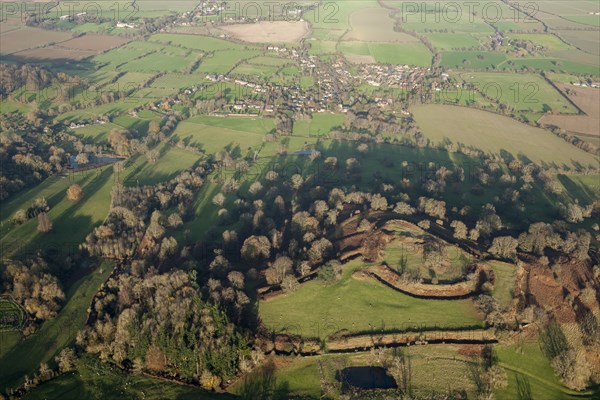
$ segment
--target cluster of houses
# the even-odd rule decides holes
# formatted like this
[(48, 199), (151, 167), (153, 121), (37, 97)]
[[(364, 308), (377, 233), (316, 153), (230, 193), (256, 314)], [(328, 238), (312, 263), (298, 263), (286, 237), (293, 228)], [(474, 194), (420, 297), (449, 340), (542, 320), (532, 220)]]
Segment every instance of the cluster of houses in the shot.
[(600, 82), (594, 82), (590, 83), (582, 82), (584, 83), (576, 82), (572, 84), (574, 85), (573, 86), (583, 87), (594, 88), (600, 88)]
[[(221, 12), (226, 8), (223, 2), (219, 2), (212, 0), (214, 1), (204, 1), (198, 5), (192, 13), (197, 16), (210, 16), (217, 15)], [(191, 13), (189, 11), (188, 13), (184, 13), (184, 15)]]
[(118, 21), (116, 25), (117, 28), (124, 28), (133, 29), (137, 28), (137, 25), (135, 24), (127, 23)]
[(375, 87), (383, 86), (385, 87), (414, 89), (420, 83), (429, 70), (428, 68), (413, 67), (406, 65), (392, 65), (370, 64), (364, 64), (359, 67), (357, 78)]
[(59, 19), (62, 21), (70, 21), (76, 19), (85, 17), (87, 14), (87, 12), (81, 12), (73, 15), (72, 14), (68, 14), (60, 16)]
[[(414, 89), (421, 85), (425, 76), (430, 70), (426, 68), (397, 65), (366, 64), (357, 66), (350, 65), (343, 59), (336, 60), (331, 63), (323, 63), (319, 58), (296, 49), (270, 45), (266, 50), (276, 52), (280, 56), (295, 60), (303, 75), (313, 77), (315, 84), (307, 89), (297, 85), (280, 85), (251, 82), (249, 78), (232, 77), (222, 74), (209, 74), (205, 77), (212, 82), (227, 82), (234, 83), (239, 90), (236, 94), (236, 103), (230, 108), (236, 112), (257, 110), (261, 109), (266, 113), (273, 112), (273, 106), (265, 102), (266, 96), (250, 99), (250, 94), (273, 94), (285, 97), (285, 108), (297, 112), (324, 112), (338, 106), (342, 112), (347, 111), (341, 101), (340, 96), (341, 91), (365, 83), (378, 87), (402, 88), (408, 90)], [(390, 106), (388, 99), (376, 98), (377, 107), (384, 108)]]
[[(71, 129), (82, 128), (87, 126), (88, 124), (81, 122), (82, 123), (75, 122), (71, 122), (68, 127)], [(101, 119), (97, 119), (91, 122), (93, 123), (90, 124), (97, 125), (102, 125), (106, 123), (108, 121)]]

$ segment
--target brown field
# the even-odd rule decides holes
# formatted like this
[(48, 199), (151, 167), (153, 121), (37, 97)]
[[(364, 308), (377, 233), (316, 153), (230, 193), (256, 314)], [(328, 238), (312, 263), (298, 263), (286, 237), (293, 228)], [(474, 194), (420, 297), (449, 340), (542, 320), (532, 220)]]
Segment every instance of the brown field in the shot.
[(72, 34), (67, 32), (51, 31), (27, 27), (22, 28), (5, 32), (0, 35), (0, 54), (12, 54), (24, 50), (36, 48), (48, 45), (50, 44), (63, 42), (71, 38)]
[(350, 19), (351, 30), (348, 34), (344, 36), (343, 40), (353, 41), (374, 42), (413, 43), (418, 42), (418, 39), (405, 33), (394, 31), (394, 21), (389, 17), (390, 10), (378, 8), (369, 8), (356, 11), (351, 14)]
[(0, 33), (4, 34), (5, 33), (18, 29), (19, 29), (23, 26), (18, 19), (11, 19), (7, 18), (7, 19), (3, 21), (0, 25)]
[(61, 48), (61, 47), (51, 46), (21, 51), (13, 55), (28, 62), (35, 62), (41, 60), (52, 60), (67, 59), (78, 60), (95, 55), (97, 53), (93, 51), (85, 51)]
[(128, 42), (128, 40), (119, 37), (106, 35), (88, 35), (90, 34), (64, 41), (59, 44), (38, 48), (25, 50), (15, 53), (15, 56), (30, 60), (50, 60), (65, 59), (80, 60), (120, 46)]
[(60, 44), (60, 47), (68, 48), (76, 50), (90, 50), (100, 52), (108, 50), (122, 45), (130, 41), (120, 37), (108, 35), (98, 35), (88, 34), (67, 41)]
[[(572, 31), (567, 30), (563, 31), (558, 31), (558, 34), (567, 41), (584, 51), (592, 54), (597, 56), (600, 55), (600, 51), (598, 45), (598, 40), (600, 33), (597, 31)], [(596, 60), (597, 63), (597, 57)]]
[[(556, 84), (560, 89), (564, 93), (588, 115), (577, 116), (555, 115), (548, 115), (541, 118), (540, 123), (544, 125), (555, 125), (569, 132), (600, 137), (600, 110), (597, 108), (600, 103), (600, 90), (596, 88), (589, 88), (581, 87), (565, 84)], [(571, 94), (566, 94), (568, 89)]]
[(511, 118), (493, 113), (470, 108), (432, 104), (411, 106), (411, 110), (415, 120), (426, 138), (430, 139), (434, 144), (450, 142), (478, 148), (490, 154), (511, 154), (516, 157), (537, 163), (560, 167), (571, 167), (575, 165), (592, 166), (597, 167), (598, 161), (596, 157), (566, 142), (562, 139), (545, 130), (521, 123)]
[(309, 26), (307, 22), (298, 22), (276, 21), (271, 22), (261, 21), (261, 22), (250, 24), (237, 24), (221, 27), (222, 30), (240, 40), (252, 43), (295, 43), (308, 35), (310, 31)]
[(205, 35), (209, 36), (210, 34), (210, 29), (204, 26), (176, 26), (169, 30), (169, 33), (193, 34), (196, 35)]

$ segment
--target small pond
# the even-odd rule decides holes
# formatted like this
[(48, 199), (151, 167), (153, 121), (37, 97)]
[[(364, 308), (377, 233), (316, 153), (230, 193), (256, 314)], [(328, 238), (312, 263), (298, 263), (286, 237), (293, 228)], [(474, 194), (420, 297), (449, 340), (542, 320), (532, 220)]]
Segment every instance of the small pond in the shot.
[(338, 372), (338, 378), (342, 383), (342, 390), (345, 391), (352, 388), (365, 390), (374, 389), (393, 389), (398, 387), (393, 377), (387, 374), (386, 369), (382, 367), (364, 366), (358, 366), (356, 367), (348, 367)]

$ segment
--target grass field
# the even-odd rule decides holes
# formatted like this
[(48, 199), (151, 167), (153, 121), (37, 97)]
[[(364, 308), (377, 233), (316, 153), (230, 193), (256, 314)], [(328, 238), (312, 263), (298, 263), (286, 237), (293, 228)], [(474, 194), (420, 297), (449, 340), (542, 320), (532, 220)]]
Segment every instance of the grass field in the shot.
[(121, 114), (126, 112), (136, 106), (148, 103), (148, 101), (134, 96), (132, 96), (122, 99), (116, 102), (88, 108), (66, 112), (56, 117), (56, 120), (69, 122), (82, 120), (80, 118), (89, 118), (111, 114)]
[(278, 69), (274, 66), (263, 65), (249, 64), (241, 64), (231, 71), (231, 74), (244, 75), (254, 77), (258, 77), (264, 79), (271, 77)]
[(469, 369), (470, 364), (473, 360), (464, 354), (465, 346), (453, 345), (428, 345), (426, 346), (416, 346), (405, 350), (411, 361), (411, 366), (413, 370), (413, 383), (416, 393), (426, 398), (432, 391), (447, 390), (458, 390), (465, 389), (469, 398), (477, 398), (474, 394), (474, 387)]
[(150, 36), (149, 40), (153, 42), (168, 44), (185, 47), (192, 49), (208, 52), (231, 49), (232, 50), (240, 49), (244, 46), (235, 43), (216, 38), (205, 36), (181, 34), (172, 34), (161, 33)]
[(567, 143), (549, 132), (520, 123), (512, 119), (492, 113), (463, 107), (436, 105), (424, 105), (411, 108), (415, 119), (426, 137), (436, 143), (441, 143), (449, 141), (475, 147), (487, 152), (496, 154), (505, 153), (511, 154), (515, 157), (527, 158), (535, 162), (551, 165), (563, 165), (571, 167), (580, 165), (597, 167), (597, 160), (594, 156)]
[[(405, 30), (421, 33), (426, 33), (432, 30), (440, 32), (446, 32), (451, 35), (455, 33), (482, 33), (491, 34), (494, 30), (481, 19), (480, 15), (471, 20), (461, 14), (466, 10), (461, 10), (459, 6), (457, 13), (455, 8), (440, 12), (424, 12), (410, 13), (406, 12), (402, 17), (402, 25)], [(428, 7), (434, 7), (434, 2), (430, 2)], [(426, 5), (426, 2), (416, 4), (420, 4)]]
[(312, 55), (317, 55), (332, 54), (336, 53), (337, 41), (324, 41), (313, 39), (309, 39), (311, 40), (307, 42), (310, 46), (309, 53)]
[(477, 326), (482, 324), (475, 312), (471, 300), (426, 300), (414, 298), (393, 290), (376, 281), (368, 280), (359, 280), (352, 277), (352, 272), (364, 266), (360, 261), (355, 260), (344, 266), (343, 276), (341, 280), (329, 286), (318, 280), (302, 284), (297, 291), (260, 303), (259, 314), (266, 327), (276, 331), (285, 331), (307, 337), (319, 337), (323, 338), (336, 332), (382, 331), (397, 329), (408, 329), (415, 326), (433, 328)]
[(24, 113), (22, 114), (29, 112), (31, 108), (28, 104), (25, 104), (10, 100), (4, 100), (0, 101), (0, 108), (1, 108), (3, 112), (10, 113), (15, 112)]
[(108, 86), (110, 88), (114, 87), (118, 90), (125, 91), (129, 89), (133, 89), (138, 87), (144, 82), (148, 80), (155, 75), (154, 73), (136, 72), (127, 72), (116, 81), (115, 83)]
[[(598, 31), (558, 31), (558, 34), (565, 40), (584, 51), (595, 55), (599, 55), (600, 51), (598, 48)], [(596, 21), (600, 21), (600, 16), (596, 16)], [(600, 22), (596, 26), (600, 27)]]
[(441, 50), (454, 50), (478, 48), (482, 45), (480, 41), (472, 34), (464, 33), (449, 34), (441, 33), (432, 33), (426, 35), (426, 36), (434, 47)]
[(492, 267), (495, 274), (495, 279), (494, 288), (492, 294), (493, 296), (502, 308), (506, 308), (510, 306), (513, 298), (513, 291), (515, 284), (517, 269), (516, 265), (495, 261), (487, 263)]
[(355, 0), (357, 1), (345, 2), (342, 6), (334, 2), (325, 4), (316, 11), (312, 11), (304, 12), (303, 18), (311, 24), (312, 32), (311, 36), (323, 40), (335, 42), (350, 28), (350, 17), (356, 10), (367, 9), (377, 7), (377, 2), (374, 0)]
[(311, 137), (305, 136), (290, 136), (281, 138), (277, 141), (265, 142), (260, 153), (260, 158), (266, 162), (270, 162), (278, 164), (289, 165), (290, 169), (304, 168), (305, 159), (289, 156), (281, 158), (278, 156), (279, 144), (286, 146), (287, 152), (288, 155), (296, 151), (315, 148), (316, 142), (320, 140), (317, 135), (313, 134)]
[(199, 72), (208, 73), (225, 73), (231, 70), (234, 64), (236, 64), (243, 60), (249, 59), (257, 56), (261, 53), (256, 50), (225, 50), (216, 52), (210, 57), (203, 59), (198, 69)]
[(379, 7), (371, 7), (358, 10), (352, 13), (349, 21), (351, 29), (348, 33), (344, 35), (343, 39), (348, 41), (371, 42), (404, 43), (414, 43), (419, 42), (417, 38), (406, 33), (397, 31), (394, 28), (396, 23), (389, 10)]
[(101, 23), (97, 23), (89, 22), (85, 23), (76, 25), (70, 29), (72, 32), (81, 33), (109, 33), (113, 31), (113, 24), (109, 22)]
[(505, 68), (507, 69), (526, 70), (528, 69), (544, 71), (562, 72), (578, 74), (599, 75), (598, 66), (566, 60), (558, 60), (555, 58), (511, 58), (501, 65), (501, 69)]
[[(412, 370), (412, 384), (415, 394), (425, 398), (433, 392), (443, 390), (457, 390), (466, 389), (469, 398), (475, 396), (473, 383), (468, 366), (475, 360), (468, 356), (469, 346), (451, 345), (412, 346), (403, 350), (410, 357)], [(593, 399), (595, 395), (589, 391), (579, 393), (571, 391), (559, 383), (548, 361), (541, 352), (536, 342), (524, 343), (522, 352), (517, 352), (517, 347), (503, 344), (494, 347), (500, 365), (506, 372), (508, 380), (508, 387), (494, 390), (494, 398), (501, 400), (513, 400), (518, 398), (516, 378), (516, 373), (524, 376), (530, 383), (532, 399), (556, 400)], [(291, 395), (312, 399), (319, 399), (325, 390), (320, 383), (325, 383), (327, 388), (334, 391), (336, 386), (335, 375), (339, 369), (349, 366), (377, 365), (376, 359), (385, 359), (392, 355), (389, 349), (377, 358), (369, 353), (360, 353), (344, 355), (328, 355), (292, 358), (286, 357), (274, 357), (277, 382), (288, 387)]]
[(522, 40), (529, 41), (536, 45), (541, 46), (549, 50), (563, 50), (572, 48), (566, 43), (556, 36), (551, 34), (511, 34), (507, 36), (509, 39)]
[(93, 62), (97, 65), (103, 65), (103, 68), (116, 68), (126, 62), (153, 52), (159, 51), (161, 46), (160, 44), (153, 43), (142, 41), (134, 41), (126, 45), (94, 57)]
[(107, 123), (103, 124), (93, 124), (78, 128), (74, 128), (73, 131), (75, 135), (88, 139), (94, 143), (98, 144), (100, 143), (107, 142), (109, 133), (113, 129), (122, 130), (121, 126), (111, 123)]
[(482, 52), (473, 51), (469, 52), (456, 51), (452, 52), (443, 51), (441, 54), (441, 66), (448, 68), (486, 69), (493, 69), (497, 67), (506, 60), (506, 56), (502, 53)]
[(240, 117), (230, 117), (226, 118), (213, 116), (197, 116), (189, 119), (185, 122), (214, 126), (212, 127), (220, 127), (232, 130), (252, 133), (261, 134), (265, 134), (276, 128), (273, 119)]
[[(113, 183), (112, 166), (85, 172), (79, 172), (67, 177), (55, 176), (47, 179), (39, 185), (19, 193), (3, 204), (2, 217), (2, 227), (0, 231), (0, 245), (5, 249), (3, 256), (8, 256), (29, 253), (38, 249), (58, 249), (76, 247), (94, 227), (102, 222), (108, 213), (110, 201), (110, 193)], [(37, 232), (38, 219), (34, 217), (21, 225), (13, 225), (8, 222), (19, 208), (26, 208), (38, 197), (45, 197), (51, 209), (48, 215), (53, 225), (53, 230), (45, 234)], [(81, 185), (85, 194), (83, 199), (78, 202), (69, 201), (66, 197), (66, 190), (73, 182)]]
[(301, 77), (300, 78), (300, 84), (301, 88), (306, 89), (312, 87), (314, 84), (314, 78), (310, 76), (303, 76)]
[(160, 152), (160, 157), (157, 162), (152, 165), (145, 156), (139, 155), (130, 160), (127, 164), (124, 174), (124, 181), (126, 186), (145, 185), (153, 185), (160, 182), (165, 182), (174, 177), (182, 171), (193, 166), (201, 157), (197, 154), (165, 144), (161, 144), (154, 149)]
[[(110, 192), (116, 178), (112, 172), (112, 166), (86, 172), (77, 173), (72, 177), (62, 177), (50, 178), (33, 188), (20, 193), (3, 205), (0, 244), (4, 250), (3, 256), (28, 254), (38, 249), (54, 249), (60, 251), (74, 251), (92, 229), (103, 221), (108, 212), (110, 201)], [(199, 155), (164, 144), (156, 148), (160, 153), (160, 159), (154, 164), (150, 163), (145, 156), (136, 156), (128, 162), (122, 178), (126, 186), (153, 184), (169, 180), (185, 169), (191, 167), (200, 159)], [(37, 219), (33, 218), (21, 225), (14, 226), (8, 222), (19, 208), (27, 208), (32, 201), (39, 197), (45, 197), (51, 208), (49, 216), (53, 226), (53, 232), (42, 234), (37, 232)], [(66, 189), (73, 183), (79, 183), (83, 187), (85, 194), (83, 201), (74, 203), (66, 199)]]
[[(308, 399), (320, 399), (327, 389), (329, 398), (340, 396), (336, 388), (338, 383), (335, 377), (338, 370), (350, 366), (380, 365), (376, 359), (384, 360), (392, 358), (392, 350), (385, 350), (379, 358), (370, 353), (362, 353), (338, 355), (324, 355), (312, 357), (274, 357), (273, 361), (277, 367), (275, 376), (278, 383), (286, 385), (289, 389), (290, 395)], [(405, 354), (410, 357), (412, 370), (412, 385), (416, 395), (426, 398), (434, 391), (466, 389), (469, 396), (473, 395), (474, 388), (469, 373), (469, 364), (472, 360), (462, 352), (464, 346), (452, 345), (429, 345), (425, 346), (415, 346), (404, 349)], [(397, 398), (393, 395), (389, 394), (393, 398)]]
[(552, 110), (556, 113), (567, 114), (577, 114), (576, 108), (571, 104), (556, 90), (541, 77), (534, 74), (492, 73), (473, 72), (471, 73), (461, 73), (459, 76), (462, 81), (474, 85), (476, 90), (482, 93), (493, 100), (497, 100), (517, 111), (526, 111), (539, 113)]
[(600, 27), (600, 16), (596, 15), (578, 15), (574, 16), (568, 16), (564, 18), (575, 22), (580, 24), (593, 26), (598, 27)]
[(0, 358), (0, 389), (14, 387), (21, 383), (25, 374), (30, 375), (37, 370), (42, 362), (54, 363), (53, 359), (61, 349), (73, 343), (78, 330), (82, 329), (87, 317), (87, 309), (100, 286), (110, 274), (113, 268), (111, 263), (105, 262), (71, 286), (66, 293), (67, 301), (56, 318), (44, 323), (35, 334), (15, 345)]
[(173, 134), (173, 140), (182, 140), (188, 145), (194, 146), (204, 151), (208, 154), (212, 154), (224, 149), (228, 149), (241, 155), (245, 156), (249, 147), (258, 147), (262, 142), (262, 135), (219, 127), (197, 123), (181, 122)]
[(544, 28), (542, 24), (535, 20), (527, 19), (529, 20), (524, 20), (525, 17), (521, 14), (520, 20), (510, 17), (496, 22), (492, 22), (492, 25), (499, 30), (503, 32), (529, 32), (536, 33), (543, 32)]
[(148, 88), (144, 88), (137, 91), (132, 94), (138, 99), (142, 100), (153, 101), (170, 96), (175, 95), (178, 90), (171, 88), (157, 88), (152, 87)]
[(432, 55), (426, 47), (420, 43), (378, 43), (356, 42), (340, 42), (339, 49), (344, 55), (349, 55), (351, 60), (353, 55), (364, 56), (370, 56), (375, 62), (385, 64), (405, 64), (425, 67), (431, 65)]
[(265, 56), (261, 56), (253, 58), (249, 62), (249, 63), (258, 65), (277, 66), (282, 66), (287, 64), (293, 62), (292, 60), (284, 58), (279, 57)]
[(161, 76), (152, 82), (151, 87), (156, 88), (160, 88), (177, 90), (179, 89), (192, 87), (192, 86), (201, 84), (204, 78), (197, 74), (187, 74), (173, 73), (169, 73)]
[(152, 400), (170, 399), (175, 400), (189, 400), (232, 399), (233, 396), (205, 392), (198, 388), (169, 382), (139, 374), (128, 374), (117, 368), (101, 362), (92, 355), (87, 355), (78, 361), (76, 371), (66, 373), (59, 376), (31, 391), (24, 399), (29, 400), (94, 399), (108, 398), (116, 400), (128, 400), (141, 398)]
[(558, 179), (564, 187), (567, 194), (578, 198), (582, 205), (587, 205), (592, 204), (600, 195), (600, 185), (599, 183), (600, 179), (598, 175), (590, 174), (591, 175), (573, 174), (567, 175), (557, 175)]
[(232, 82), (228, 82), (219, 82), (207, 86), (197, 91), (194, 95), (194, 99), (198, 99), (205, 100), (214, 99), (218, 96), (223, 96), (230, 104), (236, 100), (244, 98), (252, 93), (252, 89), (246, 86), (242, 86)]
[(149, 124), (151, 120), (155, 120), (160, 123), (161, 114), (153, 113), (150, 110), (148, 115), (144, 115), (141, 111), (136, 118), (127, 114), (123, 114), (116, 117), (112, 119), (113, 123), (124, 129), (130, 130), (133, 134), (147, 131)]
[[(152, 53), (126, 63), (121, 69), (127, 71), (146, 72), (181, 71), (193, 63), (198, 56), (198, 53), (191, 53), (187, 54), (172, 46), (171, 48)], [(170, 51), (170, 49), (177, 49), (176, 51)]]
[(0, 331), (0, 360), (4, 355), (4, 354), (10, 351), (14, 347), (21, 341), (21, 332), (12, 330), (10, 331)]
[(290, 394), (297, 396), (305, 396), (312, 399), (320, 398), (322, 393), (320, 376), (317, 361), (325, 358), (323, 357), (307, 357), (296, 360), (282, 358), (275, 358), (277, 367), (275, 376), (278, 383), (283, 384), (287, 384)]
[[(216, 183), (206, 182), (199, 190), (194, 199), (193, 207), (196, 216), (202, 215), (202, 218), (194, 218), (184, 223), (181, 231), (190, 230), (190, 239), (197, 241), (204, 240), (216, 241), (220, 236), (209, 236), (210, 230), (218, 225), (217, 216), (217, 206), (212, 203), (212, 198), (221, 191), (221, 186)], [(183, 235), (174, 237), (181, 243), (183, 242)], [(224, 228), (217, 234), (221, 235)]]
[(499, 345), (494, 348), (498, 357), (499, 363), (507, 372), (509, 383), (508, 387), (504, 389), (495, 390), (495, 398), (502, 400), (511, 400), (517, 398), (517, 391), (516, 374), (522, 374), (529, 382), (533, 399), (558, 399), (595, 398), (590, 392), (574, 392), (563, 386), (558, 379), (553, 370), (548, 359), (543, 354), (537, 342), (525, 342), (519, 352), (517, 345)]
[(320, 136), (329, 133), (334, 127), (342, 125), (344, 121), (344, 115), (340, 114), (320, 113), (314, 113), (311, 120), (298, 120), (294, 122), (293, 131), (293, 135), (304, 136)]

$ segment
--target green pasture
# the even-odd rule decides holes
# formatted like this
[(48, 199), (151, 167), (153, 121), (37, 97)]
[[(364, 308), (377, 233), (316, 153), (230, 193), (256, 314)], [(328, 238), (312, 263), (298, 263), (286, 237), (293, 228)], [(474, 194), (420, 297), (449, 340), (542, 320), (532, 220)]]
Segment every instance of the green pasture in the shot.
[(149, 37), (148, 41), (185, 47), (192, 49), (208, 52), (224, 50), (238, 50), (243, 48), (242, 45), (217, 38), (206, 36), (187, 34), (179, 34), (159, 33)]
[(453, 34), (443, 33), (431, 33), (426, 35), (426, 36), (434, 47), (441, 50), (451, 51), (454, 50), (480, 48), (482, 45), (480, 41), (476, 37), (471, 34), (465, 33), (457, 33)]
[(566, 114), (576, 114), (577, 110), (565, 97), (540, 76), (535, 74), (525, 74), (503, 73), (467, 72), (459, 75), (464, 82), (474, 85), (474, 90), (488, 97), (512, 108), (517, 111), (527, 111), (537, 113), (547, 112), (551, 110), (557, 113)]
[(499, 53), (476, 51), (470, 51), (466, 52), (460, 51), (454, 51), (450, 52), (444, 51), (441, 54), (441, 66), (447, 68), (485, 69), (492, 69), (497, 68), (500, 64), (506, 60), (506, 55)]
[(203, 59), (198, 68), (198, 72), (207, 73), (218, 73), (223, 74), (228, 72), (232, 69), (234, 65), (244, 60), (258, 56), (260, 53), (256, 50), (224, 50), (216, 52), (209, 57)]
[(276, 331), (287, 332), (307, 337), (317, 337), (324, 338), (334, 333), (371, 332), (383, 332), (393, 330), (409, 330), (415, 327), (435, 329), (482, 326), (482, 322), (477, 316), (471, 300), (427, 300), (414, 298), (393, 290), (374, 280), (360, 280), (353, 277), (352, 273), (365, 265), (357, 260), (344, 265), (343, 276), (339, 282), (328, 285), (319, 280), (311, 281), (301, 285), (296, 291), (259, 304), (259, 315), (267, 328)]
[(132, 400), (142, 395), (144, 399), (153, 400), (171, 399), (176, 400), (191, 400), (234, 399), (231, 395), (206, 392), (196, 387), (171, 382), (141, 374), (129, 374), (114, 366), (102, 362), (90, 354), (77, 361), (76, 370), (61, 375), (45, 383), (31, 391), (23, 399), (30, 400), (59, 400), (72, 398), (83, 399), (87, 398), (91, 399), (108, 398), (116, 400)]
[[(110, 203), (110, 194), (114, 181), (112, 173), (112, 167), (108, 166), (89, 171), (77, 172), (72, 173), (67, 176), (52, 176), (36, 186), (18, 193), (2, 204), (2, 226), (0, 230), (0, 244), (4, 247), (6, 256), (16, 255), (33, 251), (37, 249), (51, 249), (66, 246), (76, 247), (94, 227), (100, 224), (107, 215)], [(41, 197), (45, 197), (51, 209), (48, 214), (53, 227), (52, 231), (44, 234), (37, 231), (38, 222), (36, 218), (32, 218), (20, 225), (14, 225), (10, 221), (18, 209), (27, 209), (34, 200)], [(74, 183), (81, 185), (85, 194), (82, 200), (74, 203), (66, 198), (66, 189)]]
[(489, 112), (464, 107), (458, 108), (454, 106), (434, 105), (413, 106), (412, 111), (416, 121), (426, 137), (436, 143), (450, 142), (474, 147), (490, 153), (499, 154), (507, 153), (519, 158), (549, 165), (573, 167), (579, 165), (597, 167), (597, 158), (591, 154), (575, 147), (547, 131), (520, 123), (510, 118)]
[(40, 363), (46, 362), (54, 366), (54, 357), (59, 353), (61, 349), (74, 343), (77, 332), (84, 326), (87, 318), (87, 311), (93, 297), (112, 271), (113, 266), (110, 262), (105, 262), (72, 285), (66, 292), (67, 300), (57, 317), (44, 323), (34, 335), (20, 341), (0, 357), (0, 389), (15, 387), (21, 383), (25, 374), (31, 375), (39, 369)]

